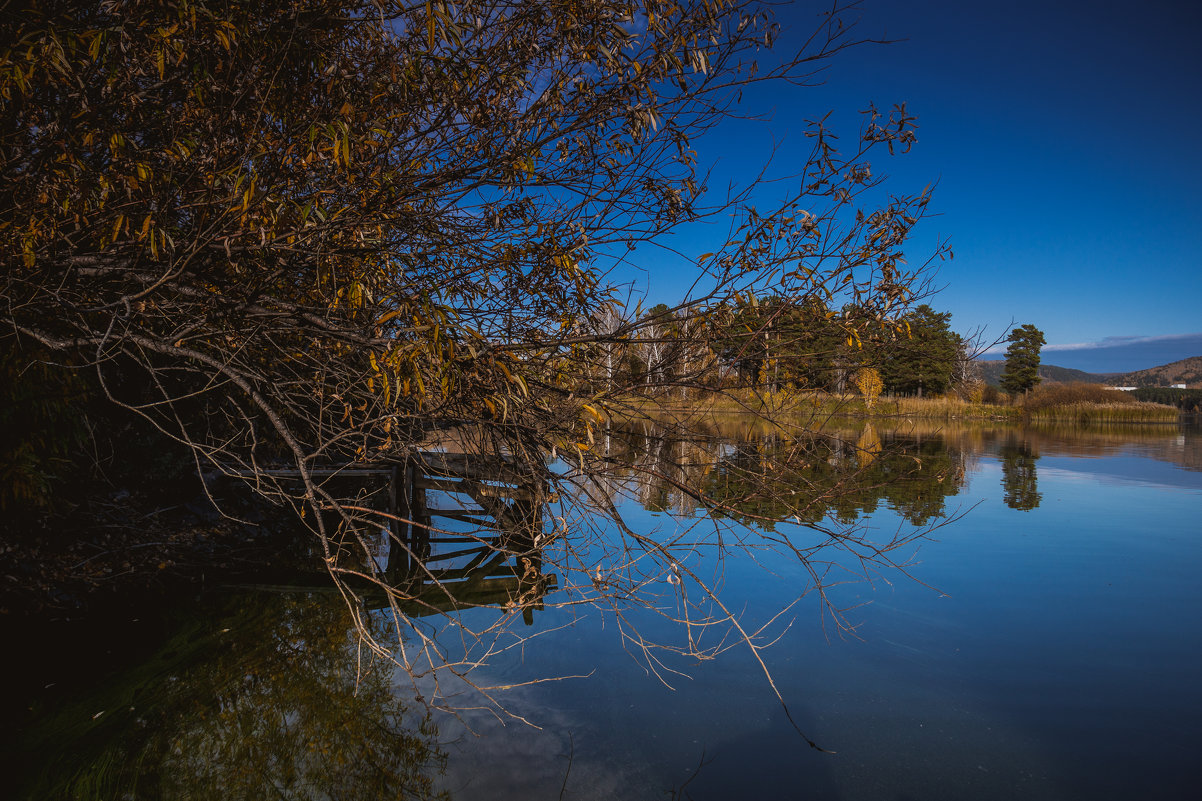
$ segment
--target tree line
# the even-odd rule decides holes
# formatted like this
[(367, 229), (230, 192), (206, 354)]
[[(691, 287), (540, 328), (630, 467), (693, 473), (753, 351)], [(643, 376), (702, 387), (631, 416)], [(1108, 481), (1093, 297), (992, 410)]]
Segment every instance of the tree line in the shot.
[(1175, 406), (1187, 412), (1197, 412), (1202, 410), (1202, 389), (1186, 389), (1163, 387), (1141, 387), (1131, 392), (1137, 400)]
[(739, 297), (710, 306), (701, 314), (675, 311), (660, 303), (625, 322), (638, 334), (606, 345), (587, 362), (596, 366), (589, 385), (598, 390), (608, 386), (620, 386), (648, 394), (686, 395), (691, 391), (748, 388), (769, 392), (814, 390), (834, 393), (855, 392), (857, 376), (871, 370), (879, 380), (878, 392), (913, 396), (939, 395), (958, 388), (966, 391), (979, 384), (970, 341), (950, 329), (951, 313), (936, 311), (927, 303), (883, 319), (851, 304), (835, 310), (820, 298), (808, 297), (798, 304), (778, 295)]

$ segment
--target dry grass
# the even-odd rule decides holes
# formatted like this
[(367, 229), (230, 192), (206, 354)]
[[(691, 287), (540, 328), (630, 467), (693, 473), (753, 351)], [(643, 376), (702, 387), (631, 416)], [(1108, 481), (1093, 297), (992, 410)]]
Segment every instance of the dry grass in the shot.
[(1120, 390), (1108, 389), (1100, 385), (1080, 382), (1040, 384), (1023, 400), (1022, 405), (1029, 411), (1061, 406), (1067, 407), (1082, 404), (1096, 404), (1114, 406), (1137, 404), (1137, 400), (1128, 393)]
[(1069, 421), (1081, 424), (1149, 422), (1176, 422), (1179, 413), (1175, 407), (1139, 401), (1127, 392), (1107, 389), (1099, 385), (1083, 383), (1041, 385), (1023, 401), (1022, 407), (1028, 418), (1034, 421)]
[(1174, 407), (1138, 401), (1127, 393), (1090, 384), (1045, 384), (1017, 403), (1005, 405), (966, 401), (956, 396), (879, 398), (869, 409), (861, 396), (854, 394), (841, 395), (812, 391), (759, 392), (747, 389), (691, 393), (686, 398), (676, 394), (654, 398), (634, 396), (624, 401), (619, 417), (675, 415), (752, 415), (770, 419), (844, 417), (897, 418), (934, 420), (1059, 421), (1080, 424), (1117, 423), (1176, 422), (1179, 413)]
[(983, 403), (973, 403), (954, 396), (928, 398), (903, 397), (894, 400), (898, 415), (913, 418), (950, 420), (961, 419), (1013, 420), (1021, 419), (1022, 414), (1019, 408)]
[(1134, 401), (1129, 403), (1095, 403), (1083, 402), (1044, 407), (1028, 410), (1028, 417), (1033, 421), (1069, 421), (1080, 424), (1087, 425), (1102, 423), (1176, 423), (1179, 416), (1178, 410), (1174, 407), (1157, 404)]

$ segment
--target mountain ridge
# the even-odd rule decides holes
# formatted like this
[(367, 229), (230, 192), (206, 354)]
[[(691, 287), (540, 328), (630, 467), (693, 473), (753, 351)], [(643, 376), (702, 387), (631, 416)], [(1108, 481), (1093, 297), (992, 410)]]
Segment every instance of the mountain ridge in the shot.
[[(1136, 371), (1109, 373), (1093, 373), (1041, 363), (1039, 369), (1040, 379), (1052, 383), (1067, 383), (1076, 381), (1114, 386), (1155, 387), (1165, 387), (1181, 383), (1192, 389), (1202, 389), (1202, 356), (1196, 356)], [(999, 387), (1001, 374), (1005, 364), (1004, 360), (978, 360), (986, 384)]]

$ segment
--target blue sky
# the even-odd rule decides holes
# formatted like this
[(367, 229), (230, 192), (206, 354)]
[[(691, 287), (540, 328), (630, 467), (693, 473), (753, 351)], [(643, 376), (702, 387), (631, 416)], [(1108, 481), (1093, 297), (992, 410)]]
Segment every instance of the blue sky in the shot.
[[(741, 176), (776, 142), (783, 144), (776, 161), (785, 167), (793, 142), (802, 153), (805, 121), (831, 109), (854, 130), (854, 112), (873, 100), (882, 109), (902, 100), (919, 118), (919, 142), (906, 157), (873, 161), (874, 173), (889, 173), (891, 192), (908, 192), (938, 181), (932, 212), (906, 251), (909, 262), (921, 261), (940, 237), (950, 237), (956, 259), (941, 266), (937, 283), (945, 288), (929, 302), (953, 315), (953, 327), (962, 333), (985, 326), (991, 338), (1003, 336), (1010, 324), (1035, 323), (1047, 336), (1046, 362), (1096, 371), (1137, 369), (1202, 353), (1202, 152), (1198, 140), (1202, 125), (1202, 2), (976, 2), (972, 0), (867, 0), (857, 8), (862, 34), (906, 40), (848, 50), (831, 62), (822, 87), (748, 94), (747, 109), (771, 114), (769, 122), (726, 128), (703, 144), (702, 159), (717, 160), (718, 175)], [(781, 46), (807, 30), (821, 3), (800, 2), (782, 6), (778, 13), (787, 30)], [(676, 289), (671, 259), (648, 256), (650, 300), (667, 300)], [(683, 250), (699, 253), (715, 249), (704, 235)]]

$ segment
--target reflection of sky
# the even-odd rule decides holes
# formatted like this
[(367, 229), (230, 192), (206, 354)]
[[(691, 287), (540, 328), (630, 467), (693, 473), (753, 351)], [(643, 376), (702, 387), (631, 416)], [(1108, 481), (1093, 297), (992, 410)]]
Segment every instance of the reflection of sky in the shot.
[[(1048, 455), (1034, 461), (1042, 504), (1032, 511), (1013, 511), (1002, 502), (1002, 463), (990, 454), (971, 460), (967, 486), (948, 504), (967, 513), (921, 546), (909, 571), (917, 581), (888, 570), (832, 590), (831, 600), (852, 609), (859, 639), (821, 628), (818, 598), (811, 592), (766, 632), (781, 640), (761, 654), (805, 734), (840, 753), (832, 758), (810, 751), (792, 731), (750, 651), (738, 646), (708, 662), (668, 657), (666, 667), (684, 670), (688, 678), (663, 671), (671, 691), (623, 643), (617, 620), (596, 610), (548, 610), (537, 615), (534, 632), (569, 624), (487, 666), (479, 678), (511, 683), (524, 677), (594, 672), (592, 677), (521, 688), (513, 708), (547, 730), (534, 733), (515, 723), (504, 729), (474, 717), (492, 736), (455, 746), (446, 786), (499, 798), (557, 795), (572, 751), (569, 797), (652, 797), (679, 785), (705, 756), (709, 762), (688, 789), (693, 798), (729, 798), (747, 794), (837, 799), (1181, 798), (1197, 777), (1193, 756), (1202, 745), (1202, 693), (1194, 675), (1202, 654), (1199, 517), (1202, 475), (1130, 452), (1098, 456)], [(705, 563), (707, 578), (721, 577), (723, 601), (749, 626), (759, 625), (807, 591), (806, 571), (781, 550)], [(623, 622), (652, 639), (681, 644), (680, 626), (628, 605)], [(660, 540), (679, 530), (681, 521), (623, 503), (628, 525), (644, 533), (658, 526)], [(901, 525), (898, 516), (883, 507), (865, 522), (876, 539), (888, 538)], [(671, 588), (665, 586), (660, 607), (673, 613)]]
[[(831, 588), (828, 596), (858, 627), (854, 635), (831, 628), (805, 569), (785, 548), (730, 549), (720, 562), (710, 546), (682, 559), (713, 585), (743, 626), (765, 647), (755, 655), (726, 630), (694, 631), (701, 646), (731, 646), (707, 661), (658, 651), (650, 665), (633, 638), (680, 647), (686, 643), (675, 586), (662, 579), (637, 599), (619, 599), (614, 610), (574, 605), (581, 590), (553, 592), (531, 626), (495, 607), (465, 610), (453, 619), (423, 618), (414, 625), (449, 650), (468, 642), (488, 661), (469, 677), (478, 685), (504, 687), (494, 695), (505, 709), (533, 724), (490, 711), (463, 681), (394, 675), (395, 693), (411, 715), (418, 711), (415, 694), (460, 708), (459, 718), (436, 713), (437, 738), (449, 760), (440, 784), (458, 798), (521, 799), (593, 799), (666, 797), (697, 773), (686, 792), (694, 799), (800, 797), (818, 801), (1052, 799), (1181, 799), (1197, 795), (1196, 755), (1202, 747), (1202, 627), (1202, 551), (1200, 474), (1129, 451), (1083, 457), (1049, 447), (1034, 463), (1041, 504), (1024, 512), (1004, 504), (1002, 460), (985, 452), (968, 459), (969, 480), (948, 506), (965, 514), (896, 558), (914, 563)], [(652, 513), (629, 500), (619, 501), (629, 527), (663, 542), (677, 535), (690, 542), (714, 541), (714, 522)], [(597, 562), (616, 559), (612, 529), (589, 545), (576, 530), (572, 560), (550, 546), (546, 568), (585, 585)], [(858, 529), (880, 543), (909, 527), (883, 505)], [(836, 547), (819, 552), (809, 566), (821, 571), (823, 560), (842, 565), (829, 578), (848, 579), (861, 564)], [(811, 751), (793, 730), (763, 672), (767, 668), (799, 728), (837, 756)], [(760, 545), (760, 530), (721, 521), (723, 541)], [(288, 627), (330, 626), (330, 606), (302, 603), (316, 623), (289, 619)], [(783, 523), (775, 532), (808, 543), (815, 532)], [(469, 633), (507, 622), (495, 637), (472, 642)], [(406, 653), (414, 657), (422, 645), (411, 631), (405, 638)], [(236, 676), (253, 676), (253, 663), (236, 668)]]
[(1054, 474), (1061, 476), (1066, 480), (1076, 480), (1106, 484), (1133, 483), (1202, 491), (1202, 472), (1185, 469), (1171, 463), (1133, 456), (1114, 456), (1090, 459), (1067, 457), (1045, 456), (1035, 462), (1041, 480)]

